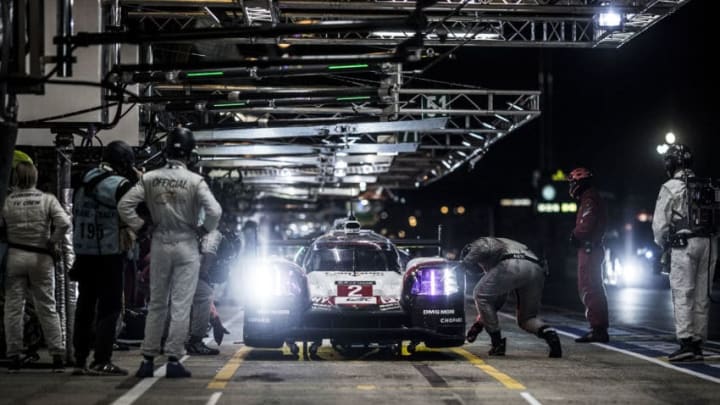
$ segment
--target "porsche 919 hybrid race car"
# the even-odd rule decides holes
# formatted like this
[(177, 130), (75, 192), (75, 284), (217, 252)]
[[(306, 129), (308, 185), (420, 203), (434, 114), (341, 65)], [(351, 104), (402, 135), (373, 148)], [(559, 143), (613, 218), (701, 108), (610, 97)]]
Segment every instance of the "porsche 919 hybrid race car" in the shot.
[[(370, 230), (361, 230), (358, 221), (346, 220), (335, 229), (313, 240), (300, 250), (293, 261), (276, 258), (262, 259), (248, 271), (244, 319), (244, 344), (255, 347), (281, 347), (285, 341), (297, 352), (295, 341), (311, 342), (309, 352), (315, 354), (323, 339), (330, 339), (332, 346), (339, 351), (359, 346), (400, 347), (403, 340), (409, 340), (408, 350), (412, 352), (418, 343), (422, 342), (428, 347), (450, 347), (463, 345), (465, 339), (464, 274), (449, 261), (440, 257), (409, 258), (396, 247), (400, 242), (394, 242)], [(415, 241), (401, 242), (410, 246)]]

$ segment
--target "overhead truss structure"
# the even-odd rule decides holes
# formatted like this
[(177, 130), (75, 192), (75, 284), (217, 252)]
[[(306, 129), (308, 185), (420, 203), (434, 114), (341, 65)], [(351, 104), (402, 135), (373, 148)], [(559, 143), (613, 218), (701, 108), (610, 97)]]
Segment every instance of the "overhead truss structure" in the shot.
[[(430, 25), (424, 32), (424, 45), (434, 47), (455, 46), (550, 47), (590, 48), (597, 47), (620, 47), (689, 1), (684, 0), (474, 0), (443, 0), (423, 9)], [(257, 26), (279, 24), (310, 24), (355, 20), (380, 20), (410, 14), (416, 7), (415, 1), (395, 0), (357, 1), (297, 0), (209, 0), (205, 1), (165, 0), (144, 1), (136, 0), (120, 0), (129, 18), (151, 24), (158, 29), (191, 27), (199, 23), (203, 26), (218, 26), (230, 24), (237, 26)], [(338, 33), (321, 33), (259, 38), (234, 38), (228, 41), (238, 44), (285, 44), (289, 45), (394, 47), (415, 34), (413, 30), (370, 30)], [(603, 28), (599, 23), (599, 16), (612, 10), (622, 15), (622, 25), (612, 29)]]
[[(140, 93), (117, 100), (142, 105), (147, 145), (154, 144), (153, 135), (176, 124), (192, 126), (200, 145), (201, 166), (221, 183), (242, 183), (256, 195), (308, 200), (323, 197), (352, 197), (386, 188), (413, 188), (427, 185), (466, 165), (475, 165), (493, 143), (541, 115), (539, 90), (497, 90), (445, 83), (420, 86), (421, 78), (402, 67), (438, 57), (434, 48), (476, 46), (586, 48), (619, 48), (684, 4), (689, 0), (450, 0), (421, 2), (397, 0), (354, 1), (298, 0), (120, 0), (114, 3), (114, 14), (123, 16), (119, 26), (98, 35), (78, 33), (69, 43), (74, 46), (121, 43), (139, 43), (144, 52), (141, 64), (108, 66), (120, 84), (140, 84)], [(611, 29), (601, 23), (601, 15), (612, 12), (620, 16), (620, 24)]]

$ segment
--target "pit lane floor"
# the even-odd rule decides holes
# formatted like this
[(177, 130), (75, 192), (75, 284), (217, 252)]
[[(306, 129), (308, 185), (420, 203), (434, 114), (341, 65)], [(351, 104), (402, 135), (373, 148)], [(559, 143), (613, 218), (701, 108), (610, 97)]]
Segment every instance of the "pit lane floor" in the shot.
[[(164, 370), (160, 369), (155, 378), (140, 380), (133, 377), (79, 377), (70, 375), (70, 369), (62, 374), (51, 374), (48, 368), (34, 367), (17, 374), (0, 376), (0, 404), (219, 404), (355, 404), (382, 403), (451, 404), (500, 403), (504, 404), (627, 403), (639, 404), (650, 403), (705, 404), (716, 403), (720, 397), (720, 378), (691, 369), (700, 366), (720, 371), (720, 363), (711, 356), (702, 364), (677, 367), (669, 365), (662, 357), (663, 351), (649, 352), (634, 346), (627, 336), (642, 336), (641, 331), (622, 328), (610, 331), (616, 335), (610, 345), (577, 344), (567, 337), (583, 328), (581, 317), (573, 313), (545, 310), (544, 317), (559, 325), (565, 355), (563, 359), (548, 359), (545, 342), (520, 330), (507, 312), (502, 319), (503, 332), (508, 339), (508, 352), (505, 358), (487, 357), (488, 338), (484, 333), (475, 343), (456, 349), (419, 349), (412, 357), (406, 352), (400, 357), (374, 350), (352, 358), (342, 357), (325, 344), (312, 359), (293, 355), (288, 348), (273, 350), (247, 348), (240, 342), (242, 334), (241, 310), (227, 307), (221, 309), (231, 334), (226, 337), (219, 356), (209, 357), (187, 356), (183, 361), (194, 374), (191, 379), (171, 380), (161, 377)], [(135, 348), (128, 352), (115, 352), (114, 357), (117, 364), (134, 372), (140, 360), (139, 351)], [(473, 319), (472, 306), (468, 305), (468, 320)], [(688, 366), (692, 372), (683, 371)]]

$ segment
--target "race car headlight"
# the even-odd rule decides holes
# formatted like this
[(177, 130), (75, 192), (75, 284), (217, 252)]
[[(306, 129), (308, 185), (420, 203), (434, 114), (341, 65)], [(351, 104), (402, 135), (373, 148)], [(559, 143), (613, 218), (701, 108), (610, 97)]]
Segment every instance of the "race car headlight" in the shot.
[(271, 263), (260, 263), (256, 266), (254, 266), (247, 276), (245, 289), (247, 297), (254, 301), (264, 301), (273, 298), (298, 295), (301, 291), (296, 275), (291, 271), (286, 269), (281, 266), (275, 266)]
[(459, 291), (459, 287), (456, 274), (452, 269), (446, 267), (444, 268), (422, 268), (417, 270), (414, 275), (415, 279), (411, 288), (411, 294), (416, 295), (425, 295), (434, 296), (455, 294)]
[(629, 284), (633, 284), (641, 281), (643, 277), (641, 264), (636, 260), (631, 259), (629, 260), (625, 260), (619, 267), (619, 272), (625, 282)]

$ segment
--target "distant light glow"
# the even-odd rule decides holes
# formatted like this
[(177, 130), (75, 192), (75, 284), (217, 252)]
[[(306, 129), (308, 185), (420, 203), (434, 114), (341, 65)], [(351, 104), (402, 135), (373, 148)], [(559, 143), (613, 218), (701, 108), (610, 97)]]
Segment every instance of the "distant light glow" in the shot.
[(459, 215), (463, 215), (466, 211), (466, 210), (464, 206), (458, 206), (457, 208), (456, 206), (455, 212)]
[(531, 199), (526, 198), (514, 199), (506, 198), (500, 200), (500, 206), (505, 207), (529, 207), (533, 204), (532, 203)]
[(445, 206), (441, 206), (440, 211), (443, 215), (445, 215), (449, 213), (449, 207)]
[(668, 144), (674, 144), (676, 141), (676, 137), (674, 133), (672, 132), (668, 132), (665, 136), (665, 142)]
[(616, 11), (612, 10), (608, 10), (610, 11), (604, 12), (599, 14), (598, 19), (598, 25), (602, 28), (619, 28), (622, 24), (622, 15)]
[(410, 227), (416, 227), (417, 225), (417, 218), (414, 216), (410, 216), (408, 219), (408, 223)]
[(557, 194), (555, 187), (551, 184), (546, 184), (548, 185), (543, 186), (541, 192), (543, 199), (547, 201), (551, 201), (554, 200)]
[(652, 215), (647, 213), (648, 212), (641, 212), (637, 215), (637, 219), (638, 221), (643, 223), (651, 221), (653, 217)]
[(406, 234), (404, 230), (400, 230), (398, 233), (398, 237), (402, 239), (403, 238), (405, 238)]
[(669, 147), (669, 145), (667, 144), (661, 144), (656, 147), (656, 150), (658, 154), (663, 155), (668, 151)]
[(653, 252), (649, 250), (645, 252), (644, 256), (648, 259), (652, 259), (653, 257)]

